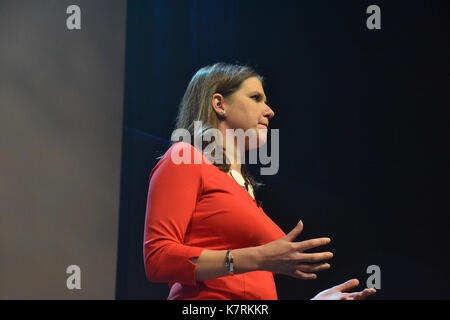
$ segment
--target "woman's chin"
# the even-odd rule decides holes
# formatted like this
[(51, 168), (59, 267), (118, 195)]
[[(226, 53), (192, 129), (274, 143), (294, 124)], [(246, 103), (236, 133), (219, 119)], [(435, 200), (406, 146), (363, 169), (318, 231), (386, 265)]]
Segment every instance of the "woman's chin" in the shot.
[(264, 145), (267, 141), (267, 134), (268, 130), (266, 129), (259, 129), (258, 132), (258, 137), (257, 142), (258, 140), (258, 145), (257, 147), (259, 148)]
[(268, 129), (262, 129), (258, 128), (258, 129), (250, 131), (248, 135), (245, 140), (245, 148), (246, 150), (257, 149), (264, 145), (267, 141), (267, 135)]

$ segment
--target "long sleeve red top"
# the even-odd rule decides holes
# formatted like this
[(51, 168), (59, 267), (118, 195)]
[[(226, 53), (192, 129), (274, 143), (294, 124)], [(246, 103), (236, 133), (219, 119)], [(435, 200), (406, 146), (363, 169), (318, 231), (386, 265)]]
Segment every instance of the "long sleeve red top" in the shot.
[[(202, 281), (196, 281), (196, 265), (190, 258), (199, 257), (203, 249), (218, 250), (230, 250), (261, 245), (282, 238), (285, 234), (265, 213), (249, 193), (230, 176), (211, 163), (200, 151), (191, 145), (183, 142), (177, 142), (171, 146), (150, 173), (144, 235), (144, 246), (143, 250), (146, 275), (151, 282), (169, 282), (170, 291), (168, 299), (230, 299), (237, 300), (252, 299), (277, 300), (277, 294), (272, 272), (264, 271), (256, 271), (233, 275)], [(184, 163), (176, 164), (172, 159), (172, 155), (192, 159), (191, 164)], [(194, 163), (195, 159), (201, 159), (201, 164)]]

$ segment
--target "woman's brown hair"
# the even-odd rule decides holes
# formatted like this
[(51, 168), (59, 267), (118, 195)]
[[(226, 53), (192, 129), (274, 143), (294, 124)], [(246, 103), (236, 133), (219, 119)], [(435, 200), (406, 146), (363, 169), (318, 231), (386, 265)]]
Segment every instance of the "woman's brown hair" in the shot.
[[(211, 128), (218, 129), (219, 119), (211, 104), (213, 94), (219, 93), (225, 98), (231, 95), (238, 90), (243, 81), (251, 77), (256, 77), (263, 83), (264, 78), (254, 70), (248, 66), (220, 62), (213, 65), (203, 67), (196, 72), (189, 83), (180, 104), (176, 121), (176, 129), (187, 129), (192, 137), (200, 135), (200, 141), (203, 141), (202, 150), (208, 142), (202, 139), (204, 133)], [(255, 191), (263, 185), (252, 177), (245, 164), (241, 164), (241, 171), (245, 181), (251, 185)], [(219, 163), (212, 162), (222, 171), (228, 172), (230, 168), (230, 164), (225, 160), (225, 146), (223, 146), (223, 160)], [(194, 132), (194, 121), (201, 121), (202, 125), (202, 132)], [(191, 139), (193, 145), (194, 139)], [(172, 144), (177, 142), (173, 140)]]

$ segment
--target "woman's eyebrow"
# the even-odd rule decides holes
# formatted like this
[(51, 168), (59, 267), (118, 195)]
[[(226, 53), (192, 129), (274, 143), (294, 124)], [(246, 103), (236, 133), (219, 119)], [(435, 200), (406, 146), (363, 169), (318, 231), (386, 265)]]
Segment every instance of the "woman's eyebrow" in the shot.
[(250, 93), (252, 95), (257, 94), (263, 97), (264, 97), (265, 102), (266, 104), (268, 103), (267, 98), (267, 97), (260, 92), (258, 91), (254, 91)]

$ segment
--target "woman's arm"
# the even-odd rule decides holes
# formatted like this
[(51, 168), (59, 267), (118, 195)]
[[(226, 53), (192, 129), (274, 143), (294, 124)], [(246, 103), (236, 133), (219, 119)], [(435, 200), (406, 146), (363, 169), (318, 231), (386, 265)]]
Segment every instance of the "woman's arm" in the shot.
[[(242, 273), (260, 270), (283, 274), (300, 279), (316, 279), (316, 272), (330, 268), (330, 264), (322, 262), (333, 257), (332, 252), (305, 253), (304, 251), (317, 247), (325, 245), (330, 242), (330, 238), (320, 238), (307, 240), (299, 242), (293, 242), (299, 236), (303, 229), (303, 223), (300, 221), (294, 229), (284, 237), (260, 246), (230, 250), (233, 257), (235, 273)], [(197, 258), (190, 258), (196, 265), (196, 280), (201, 281), (228, 275), (229, 272), (225, 265), (225, 257), (227, 250), (210, 250), (204, 249)]]
[[(148, 279), (152, 282), (177, 282), (188, 285), (194, 285), (199, 281), (220, 277), (228, 275), (228, 271), (225, 265), (226, 250), (211, 250), (201, 247), (189, 246), (184, 243), (184, 237), (203, 187), (201, 165), (175, 164), (171, 159), (171, 151), (178, 155), (181, 148), (185, 152), (191, 152), (193, 158), (198, 150), (191, 146), (184, 143), (177, 143), (172, 146), (151, 172), (148, 195), (144, 233), (144, 243), (143, 252), (145, 269)], [(293, 242), (303, 229), (303, 224), (300, 222), (286, 237), (259, 246), (232, 250), (236, 273), (241, 273), (260, 270), (283, 274), (302, 279), (315, 279), (316, 275), (312, 272), (320, 271), (329, 268), (329, 264), (321, 262), (332, 257), (331, 252), (309, 253), (303, 251), (328, 244), (331, 239), (325, 238), (314, 239), (300, 242)]]
[[(204, 249), (198, 258), (191, 258), (190, 260), (196, 263), (196, 277), (197, 281), (202, 281), (225, 276), (229, 275), (229, 271), (225, 264), (227, 250), (210, 250)], [(260, 270), (260, 262), (261, 256), (260, 251), (260, 247), (250, 247), (232, 250), (231, 249), (231, 254), (233, 257), (234, 274), (238, 274), (253, 271)]]
[(195, 159), (195, 154), (200, 152), (188, 144), (179, 142), (172, 145), (150, 174), (144, 233), (143, 254), (145, 270), (148, 280), (152, 282), (177, 282), (188, 285), (196, 285), (195, 265), (190, 258), (199, 257), (204, 247), (186, 246), (184, 238), (193, 213), (197, 204), (197, 200), (202, 191), (202, 165), (196, 164), (176, 164), (172, 159), (172, 155), (191, 154), (191, 159)]

